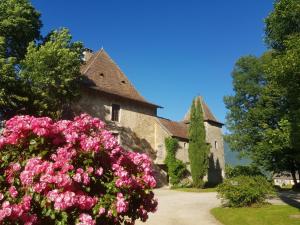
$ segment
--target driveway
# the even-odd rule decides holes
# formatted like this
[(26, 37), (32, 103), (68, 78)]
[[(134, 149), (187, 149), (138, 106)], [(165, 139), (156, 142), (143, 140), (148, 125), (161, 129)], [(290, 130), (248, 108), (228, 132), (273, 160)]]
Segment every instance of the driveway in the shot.
[(157, 213), (150, 214), (149, 218), (146, 223), (138, 222), (135, 224), (140, 225), (221, 225), (214, 218), (210, 213), (211, 209), (220, 205), (220, 201), (216, 197), (217, 193), (193, 193), (183, 192), (165, 189), (158, 189), (154, 191), (159, 202)]

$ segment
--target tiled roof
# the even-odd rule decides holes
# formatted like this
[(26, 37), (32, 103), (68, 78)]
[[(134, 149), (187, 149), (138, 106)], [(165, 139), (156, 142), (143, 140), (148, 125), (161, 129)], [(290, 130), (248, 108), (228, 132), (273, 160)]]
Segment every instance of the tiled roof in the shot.
[(126, 76), (117, 65), (103, 49), (93, 54), (89, 52), (89, 57), (85, 64), (81, 68), (81, 73), (85, 76), (84, 83), (90, 88), (111, 94), (116, 95), (129, 99), (143, 103), (157, 108), (160, 107), (147, 101), (142, 97), (131, 83)]
[(182, 122), (177, 122), (173, 121), (163, 118), (158, 118), (159, 122), (165, 127), (172, 136), (181, 138), (186, 139), (188, 139), (188, 125)]
[[(196, 97), (199, 99), (202, 107), (204, 119), (204, 121), (210, 121), (218, 124), (223, 125), (223, 123), (219, 122), (212, 113), (211, 111), (201, 96)], [(183, 120), (183, 122), (187, 123), (190, 122), (190, 109), (189, 109), (185, 116)]]

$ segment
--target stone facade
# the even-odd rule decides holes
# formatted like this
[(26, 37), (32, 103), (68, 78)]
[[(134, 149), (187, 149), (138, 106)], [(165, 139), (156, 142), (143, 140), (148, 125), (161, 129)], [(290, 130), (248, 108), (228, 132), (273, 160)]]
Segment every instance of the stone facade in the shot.
[(221, 182), (225, 176), (225, 168), (224, 149), (224, 145), (221, 127), (219, 124), (217, 124), (210, 122), (204, 122), (206, 133), (206, 140), (210, 145), (209, 167), (208, 174), (205, 178), (209, 183), (213, 184), (217, 184)]
[[(105, 121), (108, 127), (118, 139), (120, 143), (125, 149), (147, 153), (154, 161), (159, 186), (168, 184), (166, 168), (164, 161), (166, 155), (165, 146), (165, 138), (172, 137), (179, 139), (179, 147), (176, 157), (186, 163), (189, 163), (188, 154), (188, 139), (187, 135), (188, 125), (187, 121), (176, 122), (161, 118), (157, 116), (157, 105), (147, 102), (137, 91), (115, 63), (111, 59), (105, 51), (102, 49), (96, 53), (89, 52), (88, 59), (82, 69), (82, 73), (87, 79), (82, 87), (80, 100), (73, 106), (73, 112), (77, 114), (85, 112), (93, 116), (98, 117)], [(207, 136), (207, 142), (211, 144), (210, 170), (206, 179), (214, 183), (220, 183), (224, 174), (224, 151), (222, 134), (221, 130), (222, 124), (218, 122), (214, 119), (215, 121), (206, 120), (205, 124)], [(112, 112), (117, 105), (116, 115)]]

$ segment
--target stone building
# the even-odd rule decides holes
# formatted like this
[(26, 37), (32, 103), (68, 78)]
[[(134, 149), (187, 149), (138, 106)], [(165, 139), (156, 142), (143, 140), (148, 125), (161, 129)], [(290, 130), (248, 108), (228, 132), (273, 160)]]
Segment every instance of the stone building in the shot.
[[(177, 152), (177, 158), (188, 164), (188, 136), (189, 112), (181, 122), (177, 122), (162, 118), (157, 115), (157, 109), (162, 107), (148, 101), (143, 97), (139, 93), (117, 65), (103, 49), (94, 53), (90, 51), (85, 52), (85, 63), (80, 70), (84, 76), (84, 82), (81, 88), (81, 98), (73, 107), (73, 111), (77, 114), (85, 112), (93, 116), (98, 117), (105, 121), (108, 127), (116, 137), (121, 145), (126, 149), (141, 152), (145, 152), (152, 157), (155, 164), (156, 174), (160, 185), (168, 185), (166, 168), (164, 161), (166, 153), (164, 143), (166, 137), (176, 137), (179, 141), (179, 148)], [(224, 151), (222, 133), (221, 134), (222, 123), (218, 122), (201, 97), (200, 99), (204, 114), (205, 124), (207, 136), (207, 141), (211, 146), (210, 164), (207, 180), (212, 183), (220, 183), (224, 174)]]

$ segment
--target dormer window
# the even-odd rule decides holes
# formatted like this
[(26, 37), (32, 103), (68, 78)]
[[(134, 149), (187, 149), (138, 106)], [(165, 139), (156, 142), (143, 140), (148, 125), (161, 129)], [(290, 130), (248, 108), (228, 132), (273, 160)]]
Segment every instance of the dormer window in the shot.
[(112, 109), (111, 120), (114, 121), (119, 122), (120, 117), (119, 119), (120, 114), (119, 116), (120, 112), (120, 105), (114, 104), (112, 104)]

